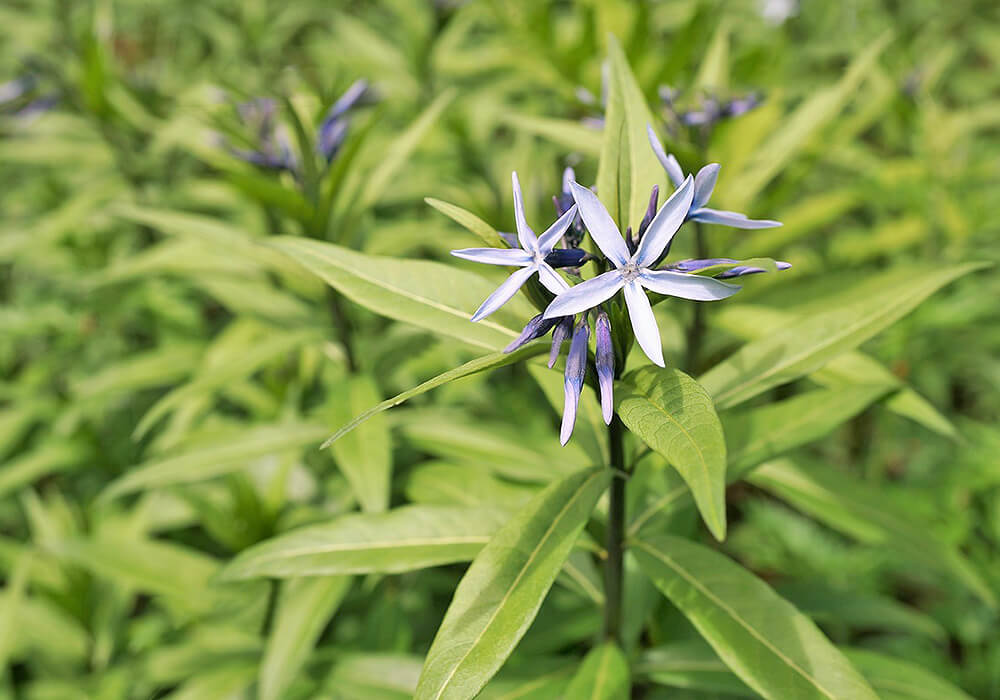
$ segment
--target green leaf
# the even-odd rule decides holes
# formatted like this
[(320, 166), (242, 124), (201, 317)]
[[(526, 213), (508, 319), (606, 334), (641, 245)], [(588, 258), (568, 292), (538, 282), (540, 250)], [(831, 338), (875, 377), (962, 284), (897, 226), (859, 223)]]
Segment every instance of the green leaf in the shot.
[(925, 666), (897, 659), (874, 651), (858, 649), (844, 649), (845, 655), (867, 678), (882, 700), (973, 700), (970, 696), (957, 687), (928, 671)]
[(648, 142), (647, 125), (655, 123), (622, 49), (614, 37), (608, 36), (608, 93), (603, 140), (597, 176), (597, 189), (605, 206), (622, 231), (629, 225), (638, 226), (647, 207), (652, 185), (665, 183), (665, 174)]
[[(382, 512), (388, 507), (392, 465), (391, 448), (391, 437), (387, 423), (383, 416), (372, 415), (364, 424), (343, 439), (333, 443), (332, 450), (338, 466), (349, 482), (355, 495), (363, 510), (370, 512)], [(378, 402), (379, 396), (377, 385), (370, 375), (357, 375), (343, 382), (336, 398), (330, 406), (335, 423), (345, 424), (368, 407)]]
[(419, 116), (410, 126), (391, 143), (373, 170), (364, 173), (364, 185), (359, 195), (357, 206), (360, 210), (366, 209), (376, 202), (446, 107), (455, 98), (456, 90), (448, 89), (441, 93)]
[(367, 409), (345, 424), (322, 444), (323, 449), (332, 444), (348, 433), (378, 414), (403, 403), (416, 396), (453, 381), (487, 370), (504, 366), (547, 352), (547, 347), (545, 341), (534, 341), (511, 353), (497, 352), (480, 357), (445, 372), (412, 388)]
[(286, 533), (260, 543), (242, 552), (226, 566), (221, 575), (225, 579), (241, 579), (266, 576), (280, 578), (376, 573), (399, 573), (454, 562), (469, 561), (483, 548), (506, 518), (504, 512), (485, 508), (411, 505), (380, 513), (350, 514), (324, 524), (310, 526)]
[(421, 669), (421, 659), (409, 655), (385, 653), (348, 654), (338, 660), (325, 685), (332, 693), (332, 698), (339, 700), (409, 700), (413, 695)]
[(425, 202), (475, 235), (488, 247), (499, 248), (509, 248), (507, 244), (493, 227), (474, 214), (456, 205), (433, 198), (425, 198)]
[(724, 661), (745, 683), (766, 698), (822, 698), (829, 700), (844, 698), (877, 700), (877, 696), (863, 678), (837, 650), (814, 624), (758, 578), (720, 553), (677, 537), (661, 535), (632, 542), (632, 549), (642, 567), (662, 592), (681, 610)]
[(6, 666), (18, 640), (16, 632), (19, 613), (24, 600), (33, 559), (33, 554), (25, 553), (19, 559), (13, 571), (8, 576), (0, 602), (0, 678), (6, 676)]
[(566, 691), (566, 697), (582, 700), (626, 700), (631, 697), (631, 687), (628, 662), (621, 650), (613, 642), (605, 642), (588, 653)]
[(909, 517), (891, 504), (883, 495), (843, 472), (830, 473), (829, 469), (809, 466), (786, 459), (779, 459), (760, 466), (747, 477), (749, 481), (833, 528), (865, 543), (886, 546), (934, 571), (945, 574), (962, 583), (991, 607), (997, 607), (996, 595), (982, 575), (956, 548), (940, 539), (923, 524)]
[[(936, 291), (957, 278), (989, 265), (978, 262), (948, 267), (922, 268), (904, 268), (880, 276), (850, 291), (851, 302), (833, 306), (830, 310), (797, 319), (776, 333), (749, 343), (701, 377), (700, 381), (721, 408), (734, 406), (776, 386), (786, 383), (817, 370), (834, 357), (853, 349), (899, 319)], [(863, 288), (867, 294), (853, 294)]]
[(513, 113), (503, 116), (503, 121), (514, 128), (546, 139), (556, 144), (589, 156), (600, 156), (602, 149), (603, 141), (601, 132), (577, 121)]
[(203, 481), (247, 468), (252, 461), (269, 455), (291, 451), (318, 444), (327, 433), (327, 429), (320, 425), (296, 423), (280, 423), (269, 425), (260, 425), (235, 432), (227, 431), (218, 438), (175, 453), (165, 457), (160, 457), (140, 465), (110, 483), (100, 497), (110, 499), (138, 491)]
[(726, 666), (711, 647), (703, 639), (692, 639), (653, 648), (644, 652), (636, 664), (635, 672), (636, 676), (664, 686), (753, 698), (759, 697)]
[(702, 517), (714, 536), (721, 541), (726, 534), (725, 500), (726, 466), (726, 446), (721, 424), (710, 397), (698, 383), (678, 370), (646, 366), (628, 373), (616, 387), (617, 412), (626, 426), (654, 450), (668, 460), (681, 475), (690, 488)]
[(891, 384), (869, 386), (849, 386), (836, 390), (823, 389), (807, 392), (779, 402), (751, 409), (723, 413), (721, 417), (728, 448), (728, 480), (735, 480), (751, 468), (788, 450), (820, 438), (862, 411), (890, 390)]
[[(283, 237), (273, 240), (274, 246), (294, 259), (352, 301), (378, 314), (414, 325), (489, 350), (499, 350), (519, 334), (491, 317), (477, 323), (470, 323), (471, 316), (485, 298), (494, 291), (496, 285), (484, 278), (449, 265), (421, 260), (407, 260), (370, 256), (328, 243), (300, 238)], [(517, 297), (508, 303), (511, 317), (518, 312)], [(531, 315), (522, 301), (520, 319), (526, 319)], [(505, 316), (501, 311), (493, 316)]]
[(512, 510), (520, 508), (538, 492), (535, 486), (500, 479), (483, 470), (470, 469), (467, 465), (435, 461), (421, 464), (410, 471), (406, 486), (406, 495), (409, 500), (416, 503), (469, 506), (491, 505)]
[(6, 460), (0, 472), (0, 497), (34, 482), (44, 476), (74, 469), (84, 463), (88, 453), (81, 444), (68, 441), (54, 441), (44, 443), (35, 449), (26, 451)]
[(339, 605), (350, 586), (351, 577), (315, 577), (289, 580), (282, 588), (279, 602), (274, 617), (274, 626), (268, 638), (259, 672), (260, 700), (276, 700), (282, 697), (286, 689), (300, 671), (329, 619)]
[(476, 558), (462, 579), (429, 651), (415, 695), (416, 700), (453, 698), (465, 700), (476, 695), (501, 666), (528, 628), (609, 481), (609, 474), (603, 468), (582, 471), (551, 484), (502, 528)]

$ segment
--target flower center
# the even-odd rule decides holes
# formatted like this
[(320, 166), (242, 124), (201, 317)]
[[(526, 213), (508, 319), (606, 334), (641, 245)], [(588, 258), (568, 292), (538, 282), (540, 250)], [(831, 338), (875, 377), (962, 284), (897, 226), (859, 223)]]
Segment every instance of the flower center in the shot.
[(622, 276), (626, 281), (630, 281), (639, 276), (640, 268), (635, 262), (630, 262), (619, 269)]

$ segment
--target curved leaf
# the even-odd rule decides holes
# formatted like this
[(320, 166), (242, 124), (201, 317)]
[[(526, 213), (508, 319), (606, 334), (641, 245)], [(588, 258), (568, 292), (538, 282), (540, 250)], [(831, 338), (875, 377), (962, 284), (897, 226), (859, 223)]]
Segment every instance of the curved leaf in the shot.
[(814, 624), (762, 581), (724, 555), (681, 538), (662, 535), (633, 541), (632, 548), (642, 568), (664, 594), (681, 610), (724, 661), (745, 683), (766, 698), (782, 700), (787, 698), (837, 700), (844, 698), (855, 700), (877, 700), (877, 696), (864, 679), (837, 650)]
[(646, 366), (630, 372), (620, 381), (616, 391), (617, 411), (624, 424), (654, 450), (663, 456), (676, 468), (690, 488), (702, 517), (714, 536), (721, 541), (725, 537), (726, 527), (725, 509), (726, 447), (721, 424), (713, 406), (712, 399), (698, 383), (678, 370)]
[[(370, 512), (383, 512), (388, 507), (392, 464), (392, 451), (391, 435), (385, 418), (373, 416), (362, 428), (332, 446), (332, 451), (338, 466), (351, 485), (352, 490), (363, 510)], [(338, 423), (345, 423), (365, 409), (378, 401), (378, 388), (371, 375), (363, 374), (344, 380), (341, 390), (331, 403), (330, 409)]]
[(972, 700), (971, 696), (929, 671), (924, 666), (893, 658), (877, 652), (859, 649), (848, 649), (843, 651), (851, 662), (864, 674), (883, 700)]
[(569, 476), (549, 486), (504, 526), (476, 558), (462, 579), (429, 651), (415, 696), (416, 700), (459, 698), (463, 700), (475, 696), (496, 672), (527, 630), (609, 480), (606, 469), (589, 469)]
[(471, 560), (490, 539), (505, 519), (503, 512), (484, 508), (469, 508), (446, 506), (405, 506), (383, 513), (349, 514), (326, 524), (309, 526), (280, 535), (241, 552), (221, 573), (223, 579), (241, 579), (265, 576), (283, 578), (372, 573), (397, 573), (449, 563)]

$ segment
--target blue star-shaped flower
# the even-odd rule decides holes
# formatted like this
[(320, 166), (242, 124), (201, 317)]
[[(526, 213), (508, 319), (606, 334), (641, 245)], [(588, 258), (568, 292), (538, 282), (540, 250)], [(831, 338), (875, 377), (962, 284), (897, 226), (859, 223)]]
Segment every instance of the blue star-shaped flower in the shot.
[(576, 216), (577, 206), (573, 206), (561, 216), (544, 232), (539, 236), (527, 225), (521, 191), (517, 174), (512, 172), (512, 181), (518, 242), (521, 246), (508, 249), (486, 248), (470, 248), (450, 251), (453, 256), (486, 264), (520, 267), (492, 294), (482, 304), (472, 317), (471, 321), (478, 321), (494, 312), (509, 300), (532, 275), (537, 273), (542, 284), (555, 295), (569, 288), (567, 284), (546, 260)]

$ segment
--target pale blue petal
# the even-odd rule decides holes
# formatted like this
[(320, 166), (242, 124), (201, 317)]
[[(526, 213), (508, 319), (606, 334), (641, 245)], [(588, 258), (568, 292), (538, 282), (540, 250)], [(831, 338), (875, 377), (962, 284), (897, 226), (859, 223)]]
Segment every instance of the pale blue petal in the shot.
[(535, 251), (537, 239), (535, 234), (526, 222), (522, 193), (518, 177), (516, 172), (512, 172), (512, 186), (515, 211), (515, 221), (519, 240), (523, 249), (527, 251)]
[(720, 168), (720, 165), (716, 163), (711, 163), (700, 169), (695, 178), (695, 187), (694, 194), (690, 208), (693, 209), (698, 209), (704, 206), (709, 200), (714, 189)]
[(664, 204), (653, 219), (643, 236), (635, 256), (636, 263), (643, 268), (653, 265), (663, 252), (685, 220), (693, 197), (694, 185), (692, 177), (688, 176), (681, 185)]
[(604, 206), (598, 199), (594, 193), (575, 182), (570, 184), (574, 198), (578, 206), (581, 217), (593, 240), (608, 259), (617, 267), (621, 267), (627, 263), (629, 256), (628, 248), (619, 230)]
[(559, 241), (572, 222), (577, 213), (577, 206), (575, 204), (560, 217), (544, 232), (538, 238), (538, 250), (542, 256), (547, 255)]
[(710, 277), (663, 270), (654, 271), (644, 270), (640, 272), (639, 282), (646, 288), (657, 293), (697, 301), (709, 301), (720, 300), (733, 295), (741, 289), (740, 285), (729, 284)]
[(509, 300), (519, 289), (537, 270), (533, 265), (516, 271), (498, 287), (496, 291), (487, 298), (471, 318), (473, 322), (478, 321), (493, 313)]
[(567, 443), (572, 433), (575, 423), (579, 399), (585, 376), (588, 353), (589, 326), (584, 318), (575, 328), (566, 362), (564, 378), (564, 409), (560, 435), (560, 441), (563, 446)]
[(524, 266), (532, 263), (532, 255), (525, 251), (518, 249), (474, 248), (469, 248), (450, 251), (453, 256), (467, 260), (486, 264), (512, 266)]
[(620, 273), (615, 269), (576, 285), (558, 295), (549, 305), (545, 311), (545, 318), (572, 315), (594, 307), (610, 298), (622, 288), (624, 281)]
[(743, 214), (735, 212), (702, 207), (691, 212), (690, 220), (706, 223), (727, 225), (733, 227), (743, 229), (762, 229), (782, 226), (781, 222), (770, 220), (756, 220), (750, 219)]
[(685, 178), (682, 170), (676, 159), (672, 154), (668, 155), (665, 151), (663, 147), (651, 125), (647, 125), (647, 132), (650, 144), (662, 166), (665, 170), (669, 178), (675, 187), (679, 187), (683, 182)]
[(543, 262), (538, 265), (539, 281), (551, 292), (556, 295), (563, 293), (570, 288), (567, 282), (551, 267), (546, 263)]
[(638, 280), (631, 280), (625, 287), (625, 298), (635, 338), (641, 348), (652, 362), (662, 367), (665, 366), (662, 354), (662, 346), (658, 327), (646, 294)]

